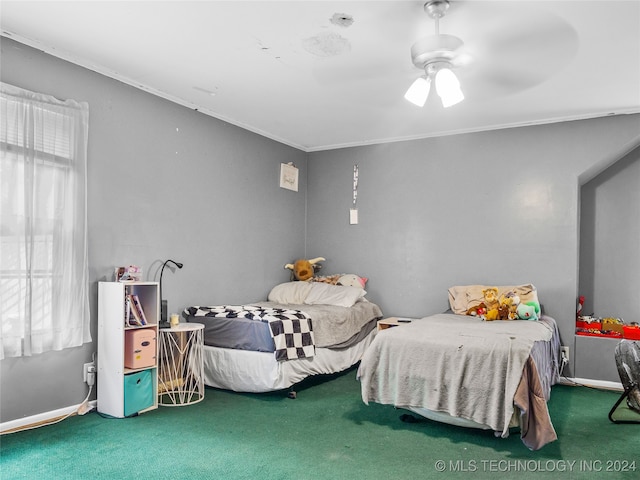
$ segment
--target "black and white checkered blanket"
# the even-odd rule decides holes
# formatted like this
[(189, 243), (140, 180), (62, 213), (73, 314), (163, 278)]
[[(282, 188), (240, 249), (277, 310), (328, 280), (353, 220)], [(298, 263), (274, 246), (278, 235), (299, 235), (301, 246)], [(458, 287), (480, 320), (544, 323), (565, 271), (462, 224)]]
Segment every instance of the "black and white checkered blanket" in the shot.
[(223, 305), (204, 307), (198, 306), (190, 307), (184, 310), (191, 316), (196, 316), (226, 318), (244, 318), (259, 321), (268, 322), (275, 347), (275, 359), (279, 361), (314, 357), (315, 349), (312, 321), (303, 311), (279, 308), (271, 308), (248, 305)]

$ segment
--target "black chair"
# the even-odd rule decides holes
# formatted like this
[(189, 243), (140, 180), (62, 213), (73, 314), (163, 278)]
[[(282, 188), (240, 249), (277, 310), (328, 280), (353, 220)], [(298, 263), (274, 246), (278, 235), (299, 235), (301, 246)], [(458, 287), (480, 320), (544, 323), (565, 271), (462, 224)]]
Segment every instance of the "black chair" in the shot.
[[(615, 347), (615, 358), (618, 371), (624, 391), (609, 413), (609, 420), (614, 423), (640, 423), (640, 345), (638, 341), (623, 340)], [(615, 418), (616, 412), (625, 398), (628, 409), (624, 408), (620, 408), (620, 414), (624, 409), (624, 415)], [(638, 414), (636, 419), (634, 414)]]

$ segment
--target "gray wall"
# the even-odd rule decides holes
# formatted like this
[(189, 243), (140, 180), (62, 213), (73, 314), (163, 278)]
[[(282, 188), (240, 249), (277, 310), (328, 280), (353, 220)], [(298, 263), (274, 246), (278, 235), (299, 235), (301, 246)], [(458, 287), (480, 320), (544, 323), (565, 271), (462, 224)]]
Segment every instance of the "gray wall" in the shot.
[[(1, 79), (7, 83), (58, 97), (87, 101), (90, 107), (88, 186), (92, 343), (81, 347), (29, 357), (5, 359), (1, 362), (0, 423), (78, 404), (86, 397), (87, 388), (82, 379), (82, 364), (90, 360), (97, 343), (97, 281), (111, 280), (114, 266), (135, 264), (143, 267), (146, 280), (158, 280), (160, 263), (169, 258), (185, 263), (184, 268), (175, 272), (165, 269), (163, 280), (164, 297), (168, 300), (170, 313), (194, 304), (227, 303), (265, 299), (270, 286), (290, 278), (283, 264), (305, 256), (304, 236), (307, 154), (169, 102), (9, 40), (2, 38)], [(294, 162), (300, 169), (299, 193), (279, 188), (279, 167), (281, 162)]]
[[(314, 153), (310, 155), (309, 165), (307, 249), (312, 256), (326, 256), (325, 273), (352, 272), (371, 278), (367, 286), (370, 298), (379, 303), (386, 315), (417, 317), (444, 311), (448, 306), (447, 288), (453, 285), (534, 283), (546, 312), (558, 320), (563, 343), (574, 345), (575, 312), (578, 280), (579, 184), (603, 170), (640, 143), (640, 115), (634, 115), (536, 126)], [(348, 213), (352, 200), (353, 164), (359, 165), (358, 225), (349, 225)]]

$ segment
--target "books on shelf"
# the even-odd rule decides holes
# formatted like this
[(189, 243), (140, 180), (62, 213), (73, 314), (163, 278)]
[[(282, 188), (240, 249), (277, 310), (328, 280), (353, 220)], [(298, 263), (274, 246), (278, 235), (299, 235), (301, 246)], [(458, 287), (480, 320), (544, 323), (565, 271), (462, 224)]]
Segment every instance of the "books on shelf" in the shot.
[(130, 301), (127, 294), (127, 296), (125, 296), (125, 310), (124, 315), (125, 323), (125, 327), (128, 326), (135, 325), (135, 319), (132, 318), (131, 307)]
[(144, 312), (144, 310), (140, 301), (138, 295), (132, 294), (128, 294), (126, 297), (126, 310), (125, 317), (126, 321), (129, 325), (138, 326), (143, 326), (148, 324), (148, 322)]
[(137, 312), (134, 305), (131, 295), (126, 295), (126, 309), (125, 326), (140, 326), (142, 325), (138, 315), (136, 315)]

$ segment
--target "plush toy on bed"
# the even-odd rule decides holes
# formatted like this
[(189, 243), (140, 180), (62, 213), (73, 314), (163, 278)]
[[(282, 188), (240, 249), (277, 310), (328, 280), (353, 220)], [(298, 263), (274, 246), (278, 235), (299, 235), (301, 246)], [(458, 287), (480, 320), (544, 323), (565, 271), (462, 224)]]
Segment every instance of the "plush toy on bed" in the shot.
[(499, 320), (516, 320), (519, 318), (517, 312), (517, 308), (520, 303), (520, 297), (513, 292), (514, 291), (510, 291), (499, 296)]
[(538, 320), (540, 313), (540, 306), (538, 302), (534, 301), (530, 301), (528, 302), (524, 302), (517, 306), (517, 310), (518, 318), (524, 320)]
[(325, 283), (333, 285), (350, 286), (356, 287), (364, 289), (368, 278), (359, 276), (354, 274), (335, 274), (337, 275), (323, 276), (314, 276), (311, 280), (315, 282)]
[(364, 289), (368, 278), (359, 276), (354, 274), (346, 274), (340, 276), (337, 283), (339, 285), (356, 287)]
[(485, 301), (492, 301), (496, 299), (494, 303), (492, 303), (493, 308), (488, 308), (487, 314), (485, 316), (485, 320), (516, 320), (521, 318), (518, 312), (518, 308), (520, 304), (520, 297), (512, 291), (501, 294), (497, 299), (498, 288), (491, 287), (483, 290)]
[(494, 287), (489, 287), (482, 290), (483, 295), (485, 304), (487, 309), (487, 313), (485, 315), (485, 320), (490, 321), (499, 319), (499, 308), (498, 293), (498, 289)]
[(475, 306), (468, 309), (466, 313), (466, 315), (475, 316), (484, 320), (487, 312), (487, 309), (485, 303), (481, 302), (481, 303)]
[(292, 264), (286, 264), (283, 268), (292, 270), (291, 277), (291, 281), (297, 280), (300, 281), (307, 281), (313, 278), (316, 271), (323, 267), (318, 263), (327, 259), (320, 257), (308, 260), (306, 259), (298, 259)]
[(509, 319), (513, 320), (517, 320), (519, 318), (517, 312), (517, 308), (521, 302), (521, 300), (519, 296), (514, 292), (510, 292), (506, 295), (512, 300), (510, 300), (509, 311)]

